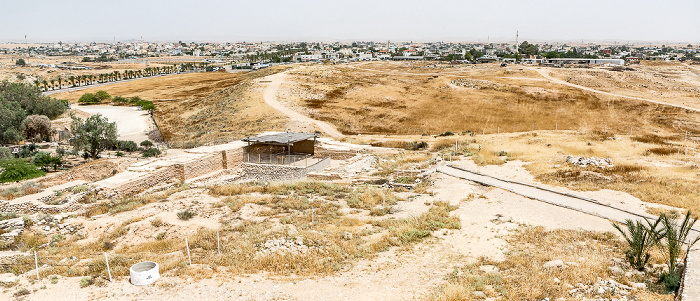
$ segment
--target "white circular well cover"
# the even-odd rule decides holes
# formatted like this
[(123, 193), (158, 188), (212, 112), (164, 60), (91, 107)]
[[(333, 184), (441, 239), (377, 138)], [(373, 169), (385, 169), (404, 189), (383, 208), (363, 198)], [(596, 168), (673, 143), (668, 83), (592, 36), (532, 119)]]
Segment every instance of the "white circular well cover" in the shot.
[(154, 282), (160, 278), (159, 271), (159, 265), (154, 262), (146, 261), (148, 262), (141, 262), (131, 266), (130, 271), (130, 280), (133, 285), (148, 285)]

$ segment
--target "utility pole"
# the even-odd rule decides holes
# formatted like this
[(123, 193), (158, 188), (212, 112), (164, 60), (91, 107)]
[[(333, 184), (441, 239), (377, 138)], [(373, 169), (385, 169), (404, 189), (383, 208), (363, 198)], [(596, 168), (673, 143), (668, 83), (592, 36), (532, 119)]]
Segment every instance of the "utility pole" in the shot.
[(27, 36), (25, 33), (25, 49), (26, 47), (28, 57), (30, 57), (30, 52), (28, 47)]
[(519, 53), (519, 49), (518, 51), (519, 45), (519, 30), (516, 30), (516, 35), (515, 52), (518, 53)]

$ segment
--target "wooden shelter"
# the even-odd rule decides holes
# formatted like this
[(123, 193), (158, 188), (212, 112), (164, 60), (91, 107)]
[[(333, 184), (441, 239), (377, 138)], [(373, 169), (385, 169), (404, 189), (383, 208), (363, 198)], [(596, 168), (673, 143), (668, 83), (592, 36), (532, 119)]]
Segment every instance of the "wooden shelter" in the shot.
[(313, 156), (316, 140), (319, 136), (314, 133), (298, 133), (287, 132), (283, 133), (278, 133), (245, 138), (241, 140), (249, 144), (245, 147), (244, 157), (244, 161), (255, 163), (280, 164), (290, 164), (303, 159)]

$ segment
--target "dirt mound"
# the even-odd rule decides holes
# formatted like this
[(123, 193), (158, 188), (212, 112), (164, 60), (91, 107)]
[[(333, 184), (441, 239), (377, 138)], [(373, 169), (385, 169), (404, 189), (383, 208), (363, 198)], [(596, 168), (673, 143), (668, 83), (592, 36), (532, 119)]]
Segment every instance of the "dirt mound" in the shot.
[(130, 158), (121, 158), (119, 159), (99, 159), (77, 167), (68, 172), (67, 175), (71, 180), (83, 180), (93, 182), (112, 176), (126, 169), (130, 165), (138, 159)]

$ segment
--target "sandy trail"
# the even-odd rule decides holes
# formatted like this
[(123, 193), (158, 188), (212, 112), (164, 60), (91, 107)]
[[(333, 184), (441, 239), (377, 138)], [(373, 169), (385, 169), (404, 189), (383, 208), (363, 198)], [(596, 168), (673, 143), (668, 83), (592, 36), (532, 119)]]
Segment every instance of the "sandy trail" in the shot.
[(612, 93), (607, 92), (590, 88), (584, 86), (573, 84), (557, 78), (551, 76), (547, 70), (538, 68), (533, 69), (539, 73), (539, 74), (552, 82), (576, 88), (595, 93), (616, 97), (625, 98), (644, 101), (658, 104), (680, 108), (696, 112), (700, 112), (700, 109), (690, 107), (681, 105), (673, 104), (668, 103), (649, 99), (630, 96)]
[(92, 115), (99, 113), (105, 117), (111, 122), (116, 122), (118, 134), (120, 140), (130, 140), (138, 143), (145, 140), (150, 140), (147, 133), (155, 128), (152, 119), (146, 111), (139, 110), (135, 107), (110, 106), (104, 105), (93, 105), (91, 106), (78, 106), (79, 109)]
[(333, 137), (340, 138), (345, 136), (331, 125), (325, 122), (313, 119), (303, 115), (285, 106), (277, 100), (277, 93), (287, 73), (283, 73), (279, 73), (265, 77), (265, 80), (271, 81), (265, 89), (263, 96), (266, 103), (277, 110), (286, 115), (293, 121), (301, 122), (311, 124), (317, 126), (320, 130)]

